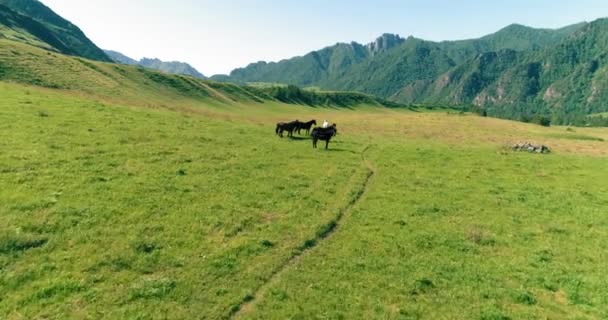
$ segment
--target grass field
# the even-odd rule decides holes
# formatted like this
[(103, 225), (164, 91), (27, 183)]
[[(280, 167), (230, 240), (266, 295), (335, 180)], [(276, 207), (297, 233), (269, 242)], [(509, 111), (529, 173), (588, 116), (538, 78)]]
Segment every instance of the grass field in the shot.
[[(223, 100), (176, 100), (162, 94), (139, 99), (129, 91), (103, 92), (99, 95), (77, 90), (44, 89), (6, 82), (0, 83), (0, 307), (1, 319), (287, 319), (608, 319), (608, 214), (608, 171), (606, 167), (608, 129), (550, 128), (447, 112), (402, 111), (369, 106), (341, 109)], [(328, 150), (313, 150), (308, 138), (280, 139), (274, 135), (274, 122), (298, 118), (337, 121), (339, 134)], [(549, 155), (514, 153), (506, 147), (521, 140), (548, 144), (555, 151)]]

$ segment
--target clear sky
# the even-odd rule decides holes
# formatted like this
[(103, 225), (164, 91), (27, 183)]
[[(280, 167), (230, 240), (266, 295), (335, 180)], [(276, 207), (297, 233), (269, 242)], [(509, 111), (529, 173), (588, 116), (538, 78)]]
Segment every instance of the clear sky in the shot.
[(356, 41), (362, 43), (370, 42), (382, 33), (395, 33), (405, 37), (410, 35), (430, 40), (452, 40), (477, 37), (494, 32), (512, 23), (519, 23), (535, 27), (554, 28), (608, 16), (608, 0), (340, 0), (96, 0), (40, 0), (59, 14), (76, 24), (100, 47), (119, 51), (133, 58), (157, 57), (163, 60), (178, 60), (190, 63), (206, 75), (224, 73), (257, 61), (274, 61), (299, 55), (340, 42)]

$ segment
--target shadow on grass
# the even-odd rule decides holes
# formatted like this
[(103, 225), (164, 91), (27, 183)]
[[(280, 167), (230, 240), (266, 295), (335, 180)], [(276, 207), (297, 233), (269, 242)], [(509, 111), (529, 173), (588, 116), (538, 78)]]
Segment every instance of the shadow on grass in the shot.
[(310, 140), (313, 138), (309, 137), (297, 137), (296, 136), (288, 138), (291, 140), (298, 141)]
[(331, 145), (329, 149), (322, 148), (319, 146), (318, 150), (325, 152), (344, 152), (356, 154), (356, 152), (352, 150), (343, 149), (339, 148), (332, 148)]

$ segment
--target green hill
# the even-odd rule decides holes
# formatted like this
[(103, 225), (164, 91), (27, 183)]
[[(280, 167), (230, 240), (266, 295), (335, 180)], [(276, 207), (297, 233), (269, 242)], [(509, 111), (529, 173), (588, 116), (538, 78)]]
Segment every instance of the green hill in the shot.
[(17, 13), (4, 5), (0, 5), (0, 38), (4, 38), (18, 41), (42, 48), (59, 51), (69, 51), (69, 49), (47, 28), (42, 24), (30, 18)]
[(402, 105), (387, 101), (364, 94), (349, 92), (324, 92), (304, 90), (292, 87), (256, 87), (214, 82), (181, 75), (175, 75), (157, 71), (143, 67), (93, 61), (46, 51), (27, 44), (6, 39), (0, 39), (0, 81), (8, 81), (56, 89), (71, 90), (108, 98), (113, 101), (124, 101), (139, 105), (148, 105), (165, 106), (177, 101), (188, 104), (195, 104), (203, 101), (217, 103), (263, 103), (267, 101), (277, 101), (314, 106), (352, 107), (363, 104), (371, 104), (383, 107), (402, 107)]
[(111, 61), (100, 48), (99, 48), (90, 40), (86, 36), (79, 28), (55, 13), (45, 5), (36, 0), (0, 0), (0, 33), (8, 38), (14, 39), (18, 38), (29, 43), (53, 49), (64, 54), (72, 55), (100, 61)]

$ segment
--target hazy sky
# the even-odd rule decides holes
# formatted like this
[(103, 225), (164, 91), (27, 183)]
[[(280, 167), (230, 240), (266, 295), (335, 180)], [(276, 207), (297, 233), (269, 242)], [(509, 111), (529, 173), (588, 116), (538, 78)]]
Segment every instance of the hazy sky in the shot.
[(511, 23), (519, 23), (536, 27), (554, 28), (608, 16), (608, 0), (356, 0), (129, 0), (40, 0), (59, 14), (77, 25), (100, 47), (119, 51), (133, 58), (157, 57), (163, 60), (176, 60), (189, 62), (206, 75), (225, 73), (259, 60), (274, 61), (306, 53), (339, 42), (370, 42), (382, 33), (396, 33), (406, 37), (410, 35), (431, 40), (451, 40), (476, 37), (491, 33)]

